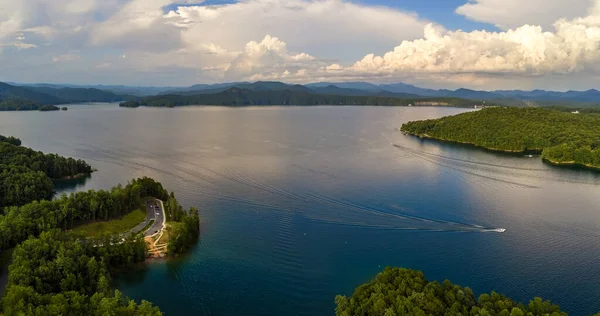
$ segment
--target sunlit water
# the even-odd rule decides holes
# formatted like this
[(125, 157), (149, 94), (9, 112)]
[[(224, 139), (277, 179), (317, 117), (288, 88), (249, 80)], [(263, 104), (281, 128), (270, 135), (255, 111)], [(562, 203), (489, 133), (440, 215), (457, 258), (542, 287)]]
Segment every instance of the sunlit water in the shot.
[(187, 256), (178, 260), (158, 261), (115, 280), (117, 287), (136, 300), (146, 299), (158, 305), (168, 315), (332, 315), (335, 294), (349, 295), (356, 286), (367, 281), (386, 266), (400, 266), (423, 270), (429, 279), (448, 280), (472, 288), (478, 293), (495, 290), (525, 302), (536, 295), (555, 301), (574, 316), (600, 311), (600, 194), (600, 176), (592, 172), (557, 169), (543, 164), (539, 159), (495, 154), (467, 147), (421, 141), (394, 131), (405, 121), (463, 113), (463, 109), (375, 107), (296, 107), (244, 108), (195, 107), (171, 109), (122, 109), (112, 105), (72, 105), (67, 112), (0, 113), (0, 134), (19, 136), (25, 145), (41, 150), (85, 159), (100, 171), (76, 186), (75, 190), (107, 188), (139, 176), (151, 176), (176, 193), (182, 205), (199, 207), (202, 218), (202, 242)]

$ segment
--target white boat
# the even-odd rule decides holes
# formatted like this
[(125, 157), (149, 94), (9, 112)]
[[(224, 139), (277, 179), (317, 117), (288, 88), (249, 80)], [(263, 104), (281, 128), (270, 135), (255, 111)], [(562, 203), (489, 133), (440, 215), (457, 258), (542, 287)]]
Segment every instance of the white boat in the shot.
[(496, 231), (500, 233), (502, 233), (506, 231), (507, 230), (503, 228), (499, 228), (494, 231)]

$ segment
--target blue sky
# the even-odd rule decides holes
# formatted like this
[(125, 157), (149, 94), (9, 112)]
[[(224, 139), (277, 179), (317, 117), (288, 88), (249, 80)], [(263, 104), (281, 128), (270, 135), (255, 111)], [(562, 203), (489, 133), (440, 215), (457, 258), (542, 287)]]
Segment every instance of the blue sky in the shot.
[(467, 31), (471, 31), (476, 29), (497, 30), (495, 26), (485, 23), (474, 22), (461, 15), (455, 13), (455, 9), (467, 2), (464, 0), (361, 0), (356, 2), (368, 5), (379, 5), (404, 10), (412, 11), (417, 13), (422, 17), (440, 24), (449, 29), (462, 29)]
[(552, 89), (559, 90), (600, 88), (600, 0), (242, 0), (61, 0), (0, 0), (0, 81), (174, 86), (231, 81), (275, 80), (293, 83), (338, 81), (403, 82), (431, 88), (516, 89)]

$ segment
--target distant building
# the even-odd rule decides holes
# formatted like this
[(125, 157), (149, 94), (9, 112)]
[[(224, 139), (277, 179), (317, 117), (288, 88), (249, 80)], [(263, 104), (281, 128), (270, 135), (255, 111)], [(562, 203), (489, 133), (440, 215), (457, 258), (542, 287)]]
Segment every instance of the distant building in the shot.
[(570, 113), (574, 114), (580, 114), (580, 112), (578, 111), (575, 111)]
[(427, 101), (422, 101), (418, 102), (415, 102), (415, 105), (420, 106), (447, 106), (451, 105), (447, 102), (428, 101)]

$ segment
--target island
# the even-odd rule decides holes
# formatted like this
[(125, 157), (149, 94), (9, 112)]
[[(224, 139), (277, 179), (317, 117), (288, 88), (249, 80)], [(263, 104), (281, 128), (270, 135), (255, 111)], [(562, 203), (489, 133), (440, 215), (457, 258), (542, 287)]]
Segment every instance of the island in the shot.
[(69, 109), (66, 107), (62, 107), (61, 109), (62, 111), (66, 111)]
[(554, 165), (574, 165), (592, 169), (600, 169), (600, 115), (592, 113), (568, 112), (553, 109), (535, 108), (489, 107), (484, 109), (436, 119), (408, 122), (400, 128), (402, 132), (422, 138), (468, 144), (495, 151), (528, 154), (539, 154), (543, 160)]
[(127, 101), (119, 104), (120, 107), (132, 108), (136, 108), (140, 106), (139, 102), (135, 101)]
[[(177, 255), (188, 250), (197, 243), (200, 228), (198, 210), (194, 208), (186, 210), (178, 203), (173, 192), (169, 193), (158, 181), (145, 177), (131, 180), (125, 186), (119, 185), (109, 190), (92, 190), (74, 193), (51, 199), (54, 193), (51, 179), (77, 176), (82, 172), (91, 172), (91, 167), (84, 161), (38, 152), (22, 146), (19, 138), (0, 136), (0, 227), (0, 293), (4, 292), (0, 304), (0, 315), (162, 315), (159, 308), (146, 301), (138, 304), (111, 287), (111, 278), (118, 273), (122, 273), (134, 264), (142, 262), (157, 253), (164, 255)], [(8, 274), (5, 278), (8, 264)]]
[(351, 297), (339, 296), (335, 298), (337, 316), (365, 315), (382, 315), (386, 316), (405, 315), (500, 315), (513, 316), (536, 315), (567, 316), (567, 313), (561, 311), (560, 307), (538, 297), (533, 299), (527, 304), (517, 303), (511, 299), (495, 292), (481, 294), (477, 300), (471, 288), (456, 285), (447, 280), (440, 284), (435, 281), (429, 282), (421, 271), (388, 267), (371, 281), (358, 287), (354, 292)]

